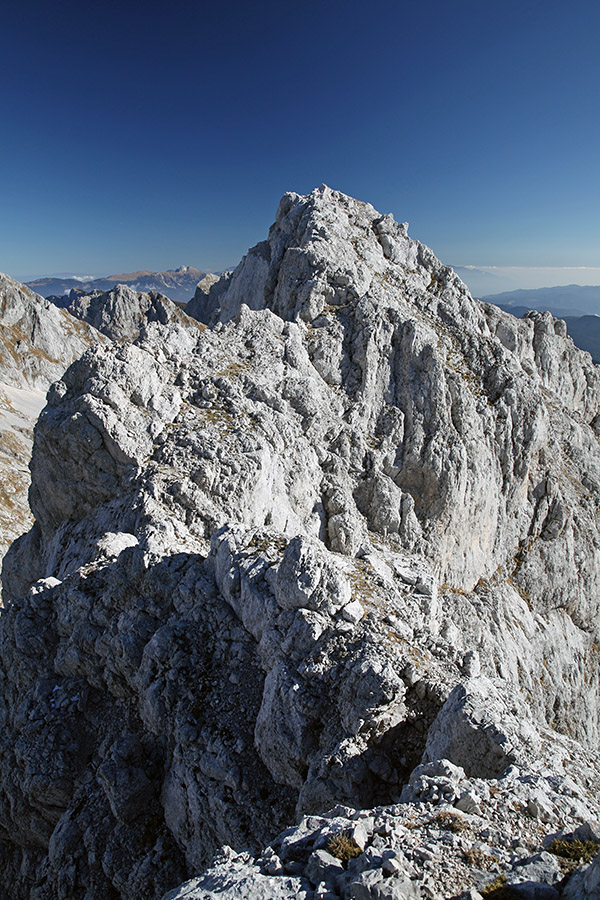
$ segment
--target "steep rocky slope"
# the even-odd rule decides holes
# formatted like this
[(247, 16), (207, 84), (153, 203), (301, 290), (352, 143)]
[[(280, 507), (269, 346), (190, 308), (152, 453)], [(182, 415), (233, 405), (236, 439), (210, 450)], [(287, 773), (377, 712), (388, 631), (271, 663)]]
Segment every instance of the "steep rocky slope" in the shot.
[[(525, 881), (559, 882), (558, 867), (526, 868), (547, 835), (562, 829), (592, 836), (598, 814), (598, 529), (600, 376), (589, 356), (575, 349), (562, 323), (543, 313), (521, 321), (472, 299), (462, 282), (388, 215), (324, 187), (307, 196), (285, 195), (268, 239), (251, 251), (219, 292), (210, 327), (151, 323), (136, 341), (88, 351), (51, 390), (36, 429), (30, 498), (36, 525), (7, 554), (3, 578), (10, 604), (0, 620), (2, 699), (0, 806), (4, 881), (14, 898), (155, 898), (199, 870), (222, 844), (263, 854), (255, 860), (228, 852), (208, 874), (171, 895), (185, 897), (449, 897), (519, 867)], [(324, 850), (334, 831), (350, 832), (364, 852), (344, 871)], [(460, 838), (436, 817), (438, 810), (464, 818)], [(305, 813), (300, 828), (275, 835)]]
[(185, 321), (186, 314), (171, 300), (157, 292), (138, 292), (127, 286), (121, 284), (108, 291), (97, 291), (89, 294), (72, 292), (64, 307), (73, 316), (92, 325), (99, 331), (113, 340), (133, 340), (138, 337), (142, 328), (154, 321), (164, 324)]
[(33, 522), (27, 500), (27, 493), (30, 481), (29, 464), (33, 439), (33, 428), (39, 414), (45, 403), (45, 393), (40, 390), (25, 390), (2, 384), (0, 388), (0, 567), (2, 557), (14, 539), (28, 530)]
[(45, 389), (52, 381), (59, 379), (68, 365), (98, 339), (98, 335), (86, 324), (78, 322), (65, 312), (58, 309), (48, 301), (6, 275), (0, 274), (0, 373), (2, 383), (19, 388)]
[(139, 336), (140, 330), (152, 321), (167, 323), (188, 321), (186, 316), (174, 302), (156, 293), (139, 293), (121, 284), (109, 291), (74, 297), (66, 309), (57, 309), (53, 304), (7, 276), (0, 275), (0, 558), (14, 539), (25, 532), (33, 522), (27, 499), (30, 477), (29, 468), (34, 424), (45, 403), (46, 390), (52, 382), (58, 380), (68, 366), (92, 345), (106, 343), (102, 335), (113, 340), (130, 341)]
[(222, 295), (227, 291), (234, 270), (222, 272), (219, 276), (210, 274), (200, 281), (196, 287), (194, 295), (185, 308), (187, 314), (206, 324), (210, 323), (214, 314), (220, 303)]
[(60, 377), (71, 363), (100, 337), (89, 326), (79, 323), (27, 288), (5, 275), (0, 274), (0, 561), (10, 542), (30, 528), (32, 520), (27, 501), (29, 478), (28, 464), (31, 454), (33, 426), (45, 402), (45, 392), (50, 383)]

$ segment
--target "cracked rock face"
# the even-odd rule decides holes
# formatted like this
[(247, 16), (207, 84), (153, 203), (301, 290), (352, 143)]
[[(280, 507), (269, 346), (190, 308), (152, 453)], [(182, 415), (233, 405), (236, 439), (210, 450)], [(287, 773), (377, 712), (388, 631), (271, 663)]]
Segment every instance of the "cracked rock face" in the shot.
[(99, 338), (92, 328), (75, 320), (65, 312), (57, 309), (49, 302), (8, 276), (0, 274), (0, 559), (12, 541), (31, 527), (32, 519), (27, 502), (29, 478), (28, 465), (31, 454), (33, 425), (45, 403), (45, 392), (51, 382), (59, 378), (68, 366)]
[(60, 378), (69, 364), (82, 355), (89, 346), (98, 342), (98, 334), (86, 324), (75, 320), (67, 313), (8, 276), (0, 273), (0, 374), (2, 383), (22, 389), (46, 389), (51, 382)]
[(139, 292), (123, 284), (119, 284), (109, 291), (103, 292), (97, 291), (90, 294), (72, 293), (70, 301), (66, 307), (71, 315), (90, 324), (99, 331), (111, 339), (117, 341), (131, 341), (139, 337), (140, 331), (149, 322), (159, 322), (163, 324), (183, 321), (187, 318), (175, 302), (155, 291)]
[[(600, 377), (589, 356), (575, 349), (559, 321), (537, 313), (521, 321), (472, 299), (462, 282), (388, 215), (324, 187), (307, 196), (285, 195), (268, 239), (251, 250), (234, 273), (203, 292), (204, 331), (187, 319), (149, 323), (135, 342), (98, 347), (73, 365), (52, 389), (35, 431), (30, 499), (36, 525), (9, 550), (2, 573), (8, 607), (0, 620), (1, 708), (0, 821), (6, 880), (15, 898), (156, 898), (197, 873), (223, 844), (256, 856), (227, 857), (176, 896), (212, 897), (234, 873), (239, 896), (421, 896), (414, 864), (358, 865), (338, 883), (323, 843), (287, 856), (280, 846), (258, 855), (284, 827), (322, 816), (337, 805), (354, 812), (384, 805), (402, 820), (391, 850), (399, 848), (409, 804), (445, 802), (466, 815), (479, 815), (486, 782), (516, 785), (513, 831), (531, 819), (572, 827), (599, 816), (592, 786), (598, 742), (598, 529)], [(566, 805), (546, 798), (554, 777), (578, 781), (576, 801)], [(537, 795), (502, 778), (514, 769), (540, 786)], [(460, 886), (478, 885), (461, 855)]]

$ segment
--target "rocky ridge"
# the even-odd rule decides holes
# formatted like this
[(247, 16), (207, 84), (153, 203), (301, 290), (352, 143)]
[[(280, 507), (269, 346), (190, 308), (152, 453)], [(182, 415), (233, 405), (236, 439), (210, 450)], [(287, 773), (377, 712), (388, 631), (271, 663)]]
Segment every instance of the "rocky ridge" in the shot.
[(2, 383), (21, 389), (45, 389), (53, 381), (58, 380), (72, 361), (82, 355), (86, 349), (97, 341), (98, 336), (88, 325), (77, 321), (45, 299), (6, 275), (0, 274), (0, 370)]
[(89, 347), (104, 341), (103, 335), (113, 341), (133, 341), (149, 321), (168, 322), (189, 322), (184, 312), (172, 301), (156, 293), (139, 293), (121, 284), (107, 292), (79, 293), (72, 296), (69, 304), (58, 310), (53, 304), (7, 276), (0, 275), (0, 426), (1, 430), (0, 457), (1, 486), (0, 491), (0, 558), (14, 539), (25, 532), (32, 523), (27, 498), (30, 476), (29, 469), (34, 425), (45, 402), (45, 393), (52, 382), (58, 380), (68, 366)]
[(113, 341), (132, 341), (138, 338), (142, 329), (150, 322), (156, 321), (165, 324), (172, 322), (183, 322), (187, 315), (170, 299), (157, 292), (140, 292), (120, 283), (109, 291), (94, 291), (90, 293), (72, 291), (63, 307), (74, 317), (88, 323)]
[(0, 274), (0, 559), (12, 541), (31, 526), (32, 520), (27, 501), (29, 470), (34, 424), (45, 402), (45, 392), (51, 382), (59, 378), (68, 366), (99, 338), (88, 326), (75, 321), (66, 313), (56, 309), (52, 304), (8, 276)]
[[(552, 834), (597, 834), (598, 664), (598, 529), (600, 377), (589, 356), (575, 349), (561, 322), (541, 313), (522, 321), (473, 300), (460, 280), (390, 217), (324, 186), (307, 197), (285, 195), (268, 239), (251, 250), (230, 278), (209, 289), (204, 331), (185, 321), (148, 324), (135, 343), (100, 346), (75, 363), (51, 390), (36, 429), (30, 498), (36, 525), (8, 552), (2, 578), (10, 602), (0, 621), (2, 696), (0, 826), (4, 849), (4, 882), (16, 898), (155, 898), (204, 867), (223, 844), (253, 855), (227, 851), (205, 875), (169, 896), (446, 898), (479, 889), (499, 875), (558, 894), (564, 877), (544, 853)], [(345, 866), (326, 849), (335, 831), (352, 837), (362, 852)]]

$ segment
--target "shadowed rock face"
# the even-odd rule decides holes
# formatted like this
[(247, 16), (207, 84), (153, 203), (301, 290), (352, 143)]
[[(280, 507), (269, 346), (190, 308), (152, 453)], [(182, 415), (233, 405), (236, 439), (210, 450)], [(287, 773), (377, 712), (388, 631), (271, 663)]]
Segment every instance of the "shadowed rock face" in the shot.
[[(510, 763), (538, 778), (547, 796), (577, 763), (579, 802), (560, 809), (565, 825), (599, 813), (590, 786), (598, 740), (598, 528), (600, 378), (588, 355), (576, 350), (560, 322), (541, 314), (522, 321), (473, 300), (460, 280), (390, 217), (324, 186), (307, 197), (285, 195), (270, 233), (220, 286), (205, 331), (188, 321), (148, 324), (137, 342), (98, 347), (72, 366), (52, 389), (36, 428), (30, 499), (36, 525), (5, 557), (4, 589), (11, 602), (0, 620), (3, 680), (0, 824), (5, 845), (5, 878), (16, 898), (154, 898), (196, 872), (222, 844), (258, 851), (297, 816), (320, 814), (342, 803), (344, 823), (353, 809), (413, 800), (459, 802), (495, 780), (502, 798), (521, 798), (503, 826), (517, 831), (530, 798), (528, 782), (499, 780)], [(262, 895), (290, 897), (312, 890), (324, 859), (305, 860), (298, 847), (287, 855), (303, 872), (237, 859), (197, 887), (208, 892), (236, 867), (241, 880), (286, 877)]]

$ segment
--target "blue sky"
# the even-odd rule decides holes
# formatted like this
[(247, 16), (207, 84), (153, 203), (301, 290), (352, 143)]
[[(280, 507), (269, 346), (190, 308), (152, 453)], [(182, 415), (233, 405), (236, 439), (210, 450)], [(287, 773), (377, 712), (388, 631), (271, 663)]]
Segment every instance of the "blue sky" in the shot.
[(2, 212), (0, 219), (0, 269), (21, 278), (56, 272), (98, 273), (173, 268), (183, 263), (216, 270), (236, 263), (250, 245), (265, 237), (279, 199), (287, 189), (303, 193), (324, 182), (410, 222), (410, 231), (450, 264), (479, 266), (600, 267), (600, 53), (600, 5), (590, 2), (444, 0), (413, 2), (330, 0), (295, 2), (102, 2), (24, 2), (3, 10), (0, 157)]

